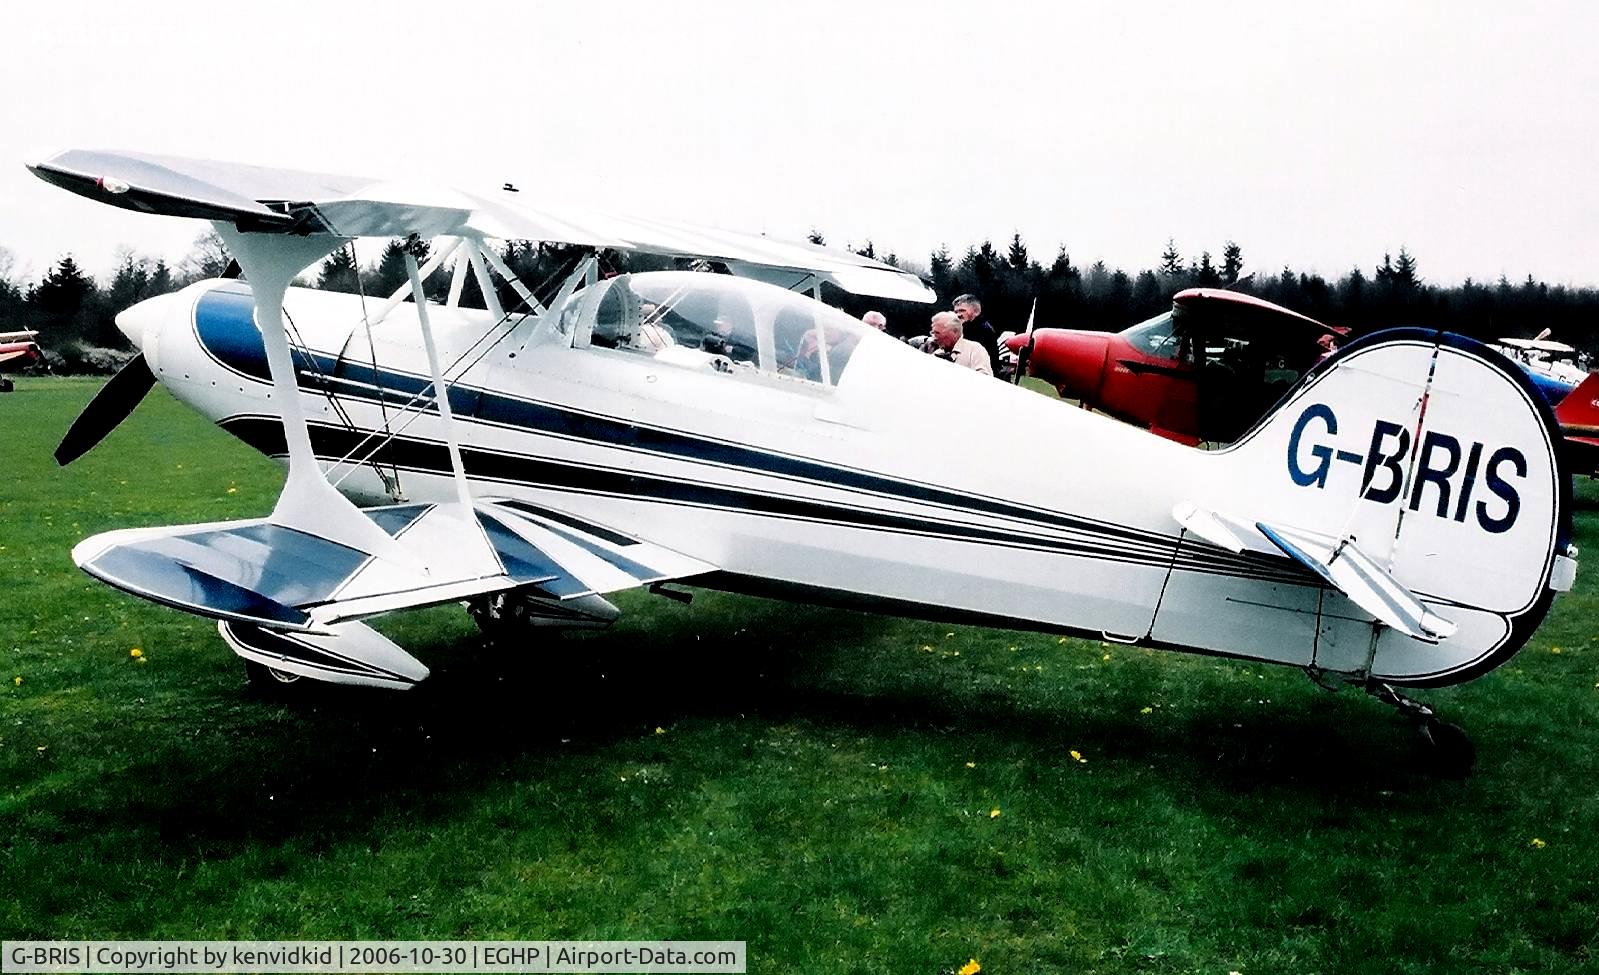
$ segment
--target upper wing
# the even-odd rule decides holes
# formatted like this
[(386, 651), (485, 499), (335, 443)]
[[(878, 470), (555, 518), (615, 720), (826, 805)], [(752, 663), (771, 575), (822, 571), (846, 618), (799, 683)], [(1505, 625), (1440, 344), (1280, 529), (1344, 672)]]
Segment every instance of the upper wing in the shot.
[(765, 269), (765, 274), (793, 272), (799, 281), (810, 275), (856, 294), (930, 303), (937, 297), (916, 275), (886, 264), (843, 251), (670, 222), (615, 216), (585, 209), (530, 205), (511, 192), (488, 195), (414, 184), (125, 152), (68, 150), (29, 167), (38, 177), (91, 199), (136, 211), (234, 222), (243, 231), (345, 236), (461, 235), (556, 242), (725, 261), (734, 270)]
[(1269, 324), (1271, 329), (1293, 329), (1313, 339), (1325, 334), (1344, 335), (1350, 330), (1345, 327), (1328, 325), (1307, 316), (1246, 293), (1214, 288), (1190, 288), (1177, 293), (1173, 299), (1174, 309), (1256, 318)]

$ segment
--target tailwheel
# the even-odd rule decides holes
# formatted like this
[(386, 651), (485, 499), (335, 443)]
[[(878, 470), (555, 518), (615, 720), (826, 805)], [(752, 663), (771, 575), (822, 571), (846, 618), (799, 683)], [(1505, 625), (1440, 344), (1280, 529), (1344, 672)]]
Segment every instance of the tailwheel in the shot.
[(1468, 734), (1459, 726), (1439, 719), (1431, 707), (1400, 693), (1390, 684), (1370, 681), (1364, 689), (1378, 699), (1394, 707), (1415, 725), (1419, 739), (1427, 750), (1430, 766), (1439, 774), (1453, 778), (1463, 778), (1470, 775), (1475, 763), (1475, 746)]
[(1427, 747), (1432, 765), (1440, 774), (1453, 778), (1465, 778), (1472, 772), (1475, 762), (1475, 746), (1468, 734), (1460, 726), (1433, 718), (1419, 723), (1418, 732)]

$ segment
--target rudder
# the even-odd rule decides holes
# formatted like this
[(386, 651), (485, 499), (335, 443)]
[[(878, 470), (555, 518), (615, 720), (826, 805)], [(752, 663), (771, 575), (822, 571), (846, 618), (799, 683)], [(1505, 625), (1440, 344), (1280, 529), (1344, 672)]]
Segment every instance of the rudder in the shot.
[[(1519, 648), (1547, 612), (1552, 587), (1568, 586), (1576, 565), (1558, 563), (1569, 555), (1571, 504), (1560, 429), (1550, 408), (1515, 365), (1480, 342), (1448, 333), (1402, 328), (1375, 334), (1352, 344), (1316, 369), (1259, 425), (1228, 451), (1229, 511), (1246, 513), (1250, 519), (1350, 541), (1439, 615), (1459, 626), (1449, 638), (1431, 644), (1387, 628), (1380, 631), (1368, 654), (1370, 676), (1403, 684), (1454, 683), (1492, 668)], [(1370, 621), (1356, 619), (1347, 640), (1368, 639)]]

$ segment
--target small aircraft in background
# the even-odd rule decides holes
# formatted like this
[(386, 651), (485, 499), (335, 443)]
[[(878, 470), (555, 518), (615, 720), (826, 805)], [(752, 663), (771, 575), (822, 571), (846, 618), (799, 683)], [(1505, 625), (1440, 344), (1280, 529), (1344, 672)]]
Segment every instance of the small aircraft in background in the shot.
[[(56, 450), (63, 465), (101, 441), (157, 382), (231, 434), (288, 465), (285, 485), (270, 515), (228, 522), (115, 530), (80, 541), (72, 558), (88, 574), (126, 592), (210, 619), (257, 679), (411, 688), (429, 669), (362, 620), (385, 613), (460, 600), (490, 634), (511, 635), (525, 654), (532, 625), (605, 626), (619, 615), (606, 593), (671, 581), (896, 614), (1058, 633), (1295, 666), (1318, 680), (1355, 684), (1411, 717), (1447, 767), (1470, 768), (1470, 739), (1398, 689), (1463, 683), (1510, 659), (1576, 577), (1570, 495), (1553, 416), (1518, 368), (1477, 341), (1436, 331), (1394, 330), (1355, 341), (1293, 383), (1313, 341), (1282, 348), (1286, 398), (1228, 450), (1202, 452), (924, 356), (814, 298), (824, 282), (855, 294), (931, 302), (935, 296), (915, 275), (856, 255), (685, 226), (531, 206), (529, 194), (479, 193), (186, 159), (72, 149), (29, 167), (41, 178), (103, 204), (212, 221), (244, 273), (142, 301), (116, 320), (141, 353), (96, 395)], [(415, 235), (434, 241), (432, 256), (385, 303), (291, 286), (296, 276), (355, 237)], [(1239, 345), (1224, 332), (1186, 328), (1191, 310), (1223, 302), (1248, 319), (1265, 303), (1204, 292), (1129, 338), (1177, 389), (1186, 341), (1190, 370), (1269, 368), (1268, 340)], [(488, 240), (557, 241), (583, 249), (551, 293), (516, 278)], [(599, 274), (601, 251), (709, 260), (724, 270)], [(1159, 428), (1223, 433), (1241, 422), (1196, 399)], [(447, 299), (428, 300), (423, 282), (454, 256)], [(460, 304), (467, 274), (476, 278), (486, 309)], [(1334, 331), (1290, 313), (1305, 337)], [(495, 273), (518, 299), (502, 308)], [(1101, 344), (1100, 387), (1113, 368)]]
[(1117, 333), (1053, 328), (1032, 329), (1004, 340), (1006, 347), (1017, 356), (1017, 368), (1054, 385), (1061, 396), (1184, 444), (1235, 442), (1346, 336), (1348, 329), (1328, 325), (1253, 296), (1220, 289), (1194, 288), (1177, 293), (1171, 310)]
[[(42, 357), (41, 348), (32, 340), (39, 334), (33, 330), (0, 332), (0, 366), (25, 366), (40, 361)], [(0, 375), (0, 392), (10, 392), (13, 387), (12, 381)]]
[(1551, 330), (1545, 329), (1532, 339), (1502, 337), (1493, 345), (1524, 368), (1551, 405), (1557, 405), (1588, 377), (1588, 370), (1580, 363), (1584, 358), (1578, 349), (1568, 344), (1548, 339)]

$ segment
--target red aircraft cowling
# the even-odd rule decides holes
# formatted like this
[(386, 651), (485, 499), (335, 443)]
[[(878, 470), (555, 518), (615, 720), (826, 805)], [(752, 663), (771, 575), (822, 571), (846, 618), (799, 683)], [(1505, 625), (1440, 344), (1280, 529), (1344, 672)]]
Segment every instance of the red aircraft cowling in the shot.
[[(1085, 400), (1097, 397), (1102, 385), (1111, 342), (1116, 336), (1112, 333), (1052, 328), (1034, 329), (1032, 337), (1034, 345), (1029, 362), (1029, 373), (1053, 384), (1063, 397)], [(1028, 342), (1028, 335), (1017, 335), (1006, 340), (1007, 348), (1016, 353)]]
[(1554, 413), (1565, 437), (1568, 458), (1572, 461), (1574, 473), (1599, 474), (1599, 374), (1590, 374), (1581, 384), (1563, 398), (1555, 408)]
[[(1296, 379), (1324, 353), (1323, 337), (1341, 338), (1348, 329), (1330, 326), (1263, 300), (1236, 292), (1195, 288), (1176, 294), (1171, 312), (1117, 333), (1048, 328), (1034, 330), (1027, 373), (1054, 385), (1060, 395), (1182, 443), (1197, 444), (1204, 440), (1227, 441), (1240, 434), (1285, 387), (1284, 373)], [(1255, 341), (1286, 368), (1267, 369), (1264, 360), (1257, 364), (1260, 377), (1240, 376), (1234, 364), (1200, 351), (1236, 346), (1239, 335)], [(1007, 346), (1018, 353), (1028, 343), (1028, 335), (1008, 338)], [(1217, 378), (1202, 397), (1207, 378)]]

